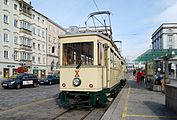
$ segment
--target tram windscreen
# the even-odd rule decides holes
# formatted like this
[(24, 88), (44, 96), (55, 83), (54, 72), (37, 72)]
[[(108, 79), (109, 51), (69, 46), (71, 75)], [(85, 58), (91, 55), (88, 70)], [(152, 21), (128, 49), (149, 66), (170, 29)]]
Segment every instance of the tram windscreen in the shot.
[(93, 65), (93, 54), (94, 56), (93, 42), (84, 42), (80, 43), (67, 43), (63, 44), (63, 65), (77, 65), (81, 63), (82, 61), (82, 65)]

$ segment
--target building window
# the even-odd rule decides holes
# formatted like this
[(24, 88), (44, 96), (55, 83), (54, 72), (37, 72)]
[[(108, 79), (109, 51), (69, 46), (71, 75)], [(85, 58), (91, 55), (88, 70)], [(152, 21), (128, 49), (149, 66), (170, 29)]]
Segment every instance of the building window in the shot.
[(14, 9), (17, 10), (17, 4), (14, 4)]
[(40, 44), (38, 44), (38, 50), (40, 50)]
[(33, 13), (33, 19), (35, 19), (35, 15)]
[(31, 31), (31, 24), (30, 23), (25, 21), (21, 21), (20, 24), (20, 28), (21, 28)]
[(38, 29), (38, 35), (40, 38), (40, 29)]
[(171, 45), (169, 45), (169, 49), (172, 49), (174, 47)]
[(8, 16), (6, 15), (4, 15), (4, 23), (8, 24)]
[(38, 23), (40, 21), (40, 17), (38, 17)]
[(36, 45), (37, 44), (33, 43), (33, 49), (36, 49)]
[(168, 35), (169, 42), (170, 42), (174, 41), (172, 39), (172, 35)]
[(44, 45), (42, 45), (42, 49), (44, 50)]
[(16, 35), (14, 38), (14, 44), (18, 44), (18, 37)]
[(45, 57), (43, 57), (43, 64), (45, 64)]
[(8, 42), (9, 41), (8, 36), (8, 34), (6, 33), (4, 33), (4, 42)]
[(4, 58), (7, 59), (9, 58), (9, 54), (8, 51), (5, 50), (4, 53)]
[(172, 33), (173, 31), (170, 27), (168, 30), (169, 33)]
[(33, 55), (32, 60), (34, 64), (35, 62), (35, 57)]
[(14, 51), (14, 60), (18, 60), (18, 54), (17, 56), (18, 52), (16, 51)]
[(49, 46), (48, 52), (50, 55), (51, 48)]
[(33, 27), (33, 32), (34, 36), (36, 33), (36, 29), (37, 28)]
[(14, 19), (14, 27), (16, 27), (17, 29), (18, 25), (18, 20)]
[(42, 32), (42, 36), (44, 39), (45, 35), (45, 32), (43, 30)]
[(41, 62), (40, 57), (38, 57), (38, 62), (40, 65)]
[(4, 0), (4, 4), (7, 5), (8, 4), (8, 0)]
[(52, 49), (52, 53), (55, 53), (55, 47), (53, 45)]
[(31, 48), (31, 39), (29, 38), (27, 38), (23, 36), (21, 36), (20, 39), (20, 44), (30, 46)]
[(43, 25), (44, 24), (44, 20), (42, 20)]

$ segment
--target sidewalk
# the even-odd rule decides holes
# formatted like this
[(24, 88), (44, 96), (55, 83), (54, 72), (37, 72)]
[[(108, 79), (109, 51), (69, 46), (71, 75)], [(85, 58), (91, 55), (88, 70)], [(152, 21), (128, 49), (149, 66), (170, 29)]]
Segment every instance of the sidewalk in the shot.
[(160, 92), (156, 92), (145, 89), (144, 85), (143, 84), (139, 87), (138, 88), (133, 77), (127, 81), (127, 85), (122, 89), (120, 93), (116, 98), (108, 110), (104, 115), (101, 120), (177, 120), (177, 114), (176, 114), (173, 112), (166, 109), (165, 104), (165, 96), (164, 94)]

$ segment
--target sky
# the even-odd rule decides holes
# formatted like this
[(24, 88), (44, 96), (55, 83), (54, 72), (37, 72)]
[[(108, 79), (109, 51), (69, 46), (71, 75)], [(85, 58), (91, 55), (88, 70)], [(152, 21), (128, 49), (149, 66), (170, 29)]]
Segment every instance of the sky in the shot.
[[(177, 23), (177, 13), (176, 15), (177, 7), (177, 0), (95, 0), (96, 3), (100, 11), (111, 11), (111, 20), (113, 32), (113, 39), (115, 40), (122, 41), (122, 44), (116, 43), (119, 48), (121, 47), (121, 51), (124, 57), (129, 60), (133, 60), (147, 50), (151, 48), (151, 36), (156, 29), (163, 23)], [(90, 13), (98, 11), (97, 7), (94, 3), (94, 0), (31, 0), (33, 8), (44, 15), (51, 19), (64, 28), (68, 28), (70, 26), (85, 26), (85, 22), (87, 19), (87, 17)]]

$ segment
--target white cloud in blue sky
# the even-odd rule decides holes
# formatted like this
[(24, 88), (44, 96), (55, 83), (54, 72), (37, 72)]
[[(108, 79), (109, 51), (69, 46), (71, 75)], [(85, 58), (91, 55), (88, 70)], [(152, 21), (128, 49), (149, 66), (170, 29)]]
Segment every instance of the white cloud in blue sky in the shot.
[[(136, 58), (137, 56), (141, 54), (145, 51), (150, 48), (151, 42), (151, 35), (162, 23), (167, 22), (177, 22), (177, 13), (176, 15), (177, 7), (177, 0), (95, 0), (100, 10), (107, 10), (112, 13), (112, 17), (113, 35), (114, 39), (123, 41), (122, 46), (123, 55), (132, 59)], [(38, 11), (47, 16), (63, 27), (76, 26), (74, 25), (80, 26), (84, 26), (84, 22), (86, 21), (88, 14), (97, 10), (92, 0), (31, 0), (34, 8)]]

